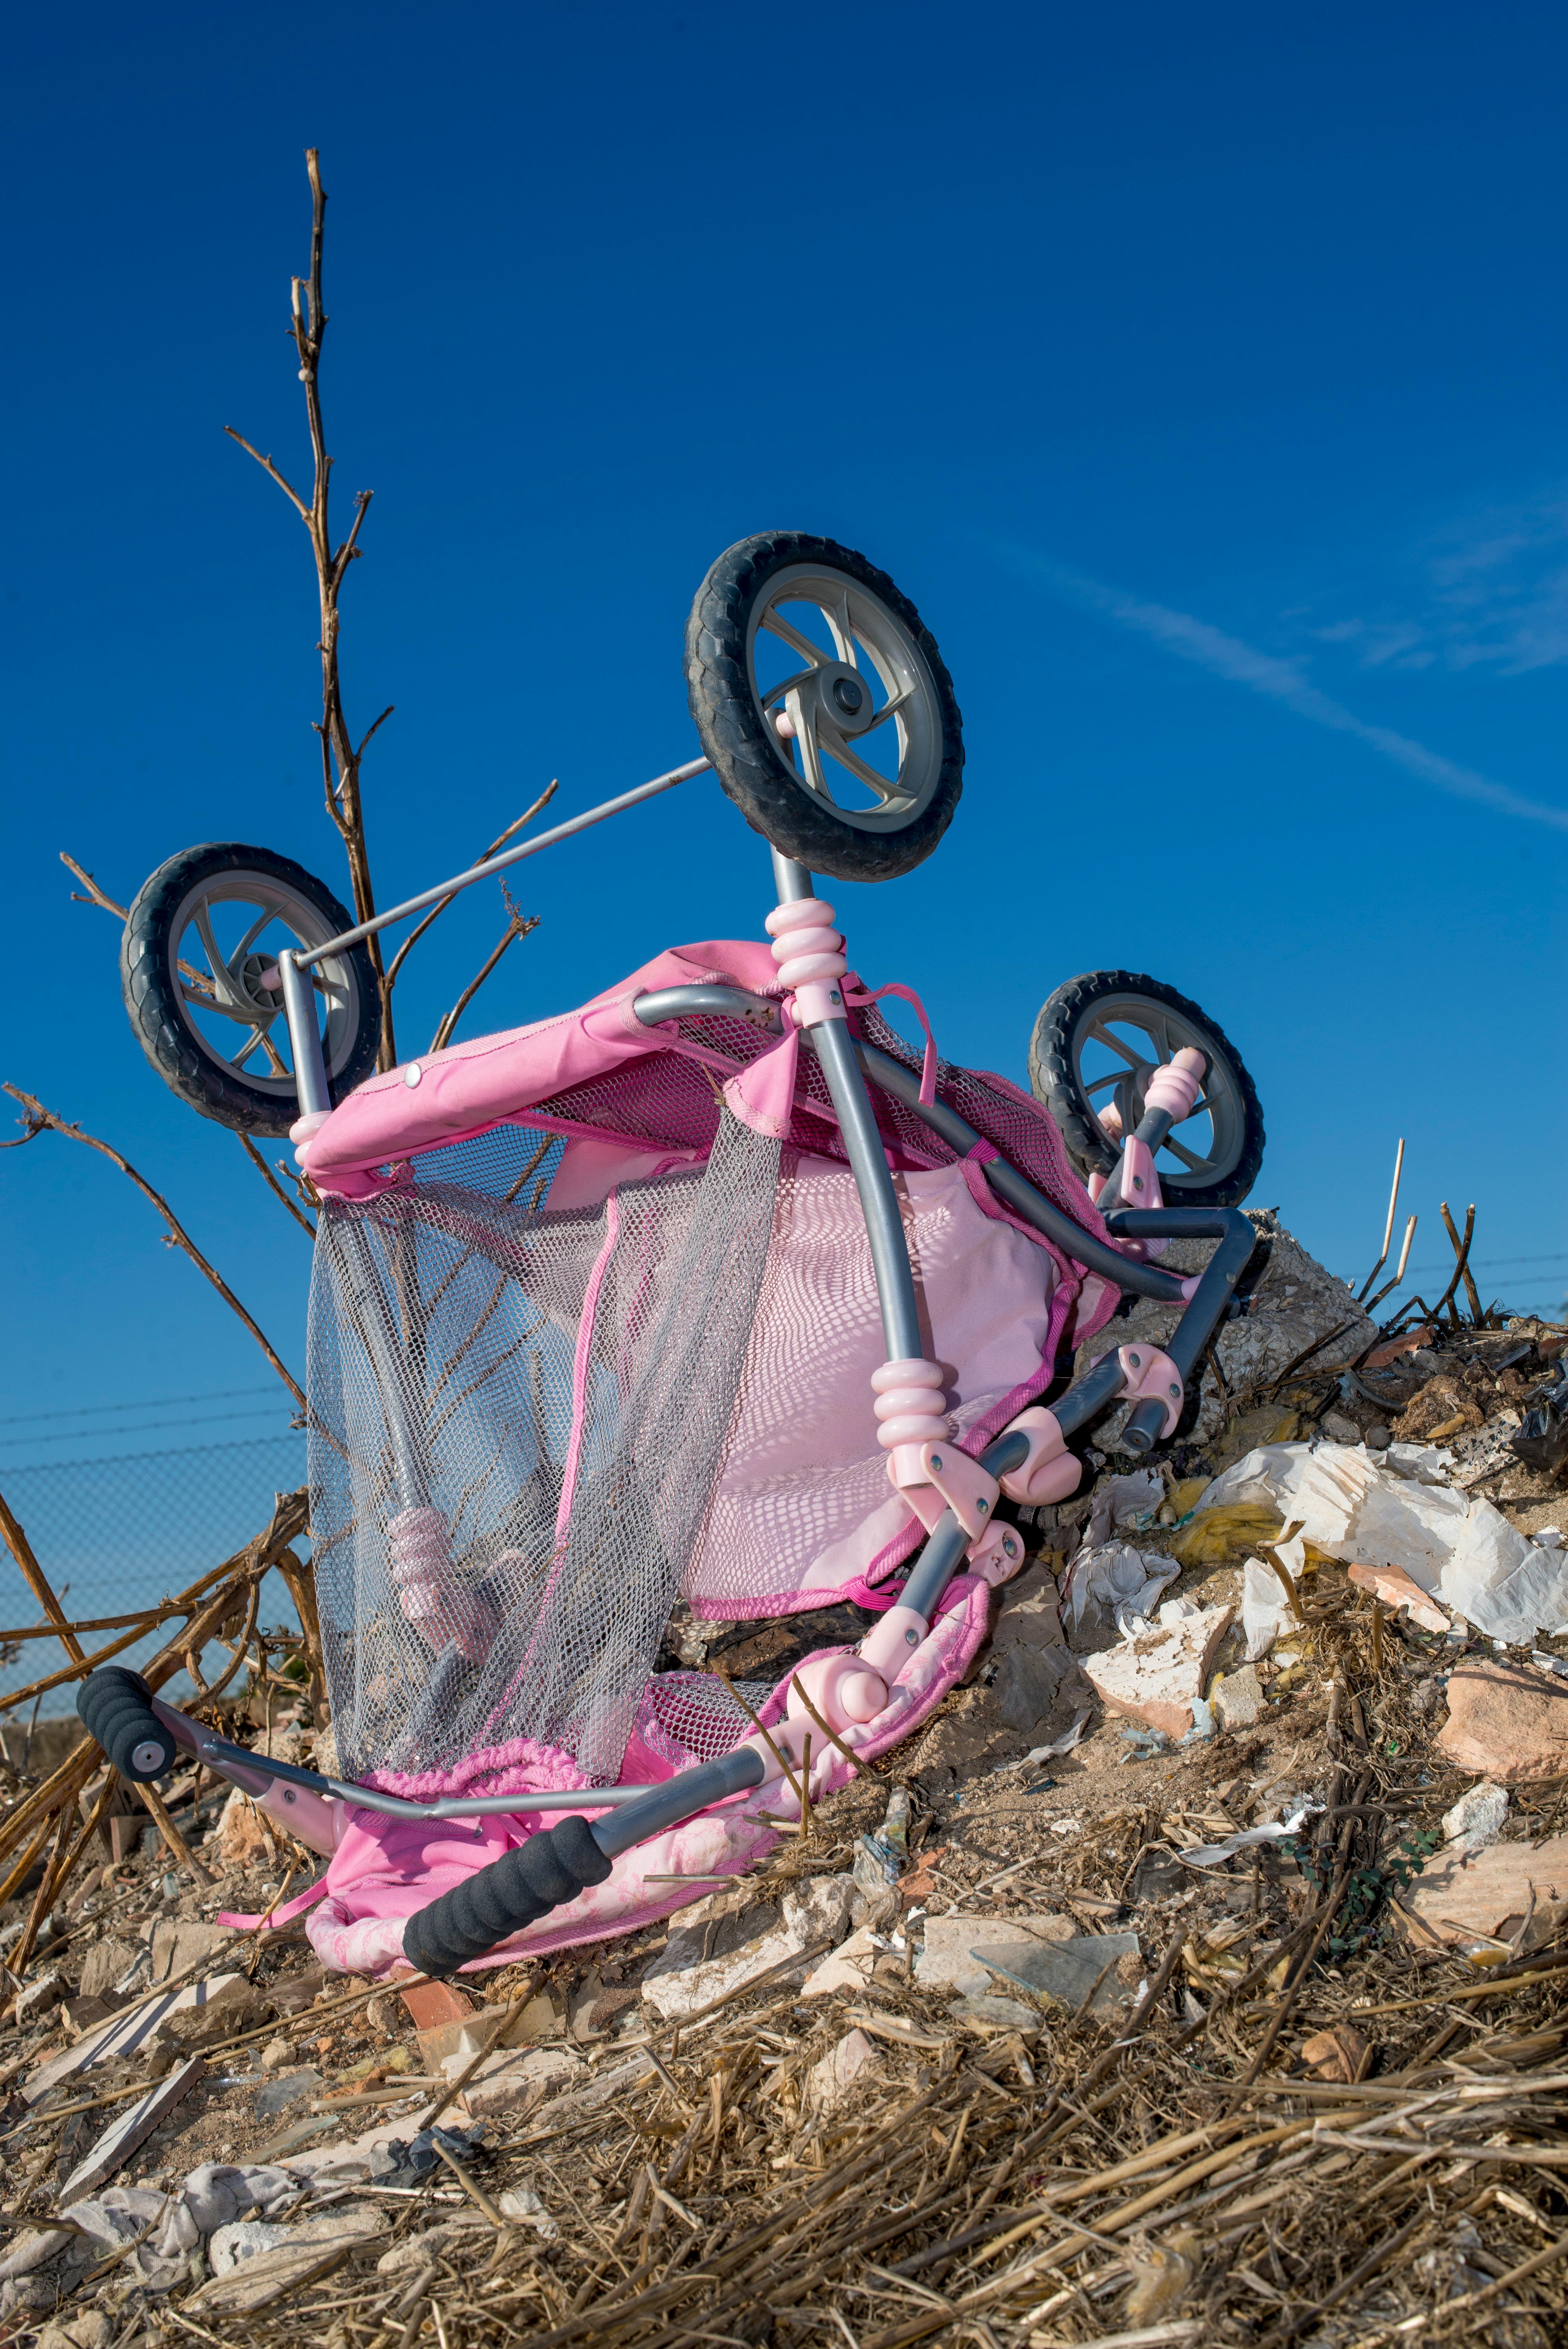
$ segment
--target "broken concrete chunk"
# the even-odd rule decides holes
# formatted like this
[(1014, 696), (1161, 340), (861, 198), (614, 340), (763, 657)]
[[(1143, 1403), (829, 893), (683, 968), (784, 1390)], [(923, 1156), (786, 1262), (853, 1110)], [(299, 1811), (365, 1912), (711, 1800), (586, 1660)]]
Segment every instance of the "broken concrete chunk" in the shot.
[(1449, 1718), (1436, 1740), (1439, 1749), (1461, 1770), (1476, 1773), (1502, 1787), (1557, 1775), (1568, 1769), (1568, 1685), (1551, 1674), (1523, 1664), (1480, 1660), (1460, 1661), (1449, 1676), (1447, 1690)]
[(1217, 1680), (1210, 1696), (1216, 1723), (1221, 1731), (1232, 1731), (1255, 1723), (1265, 1712), (1264, 1693), (1253, 1664), (1247, 1663)]
[[(387, 2275), (411, 2274), (446, 2256), (460, 2255), (476, 2248), (476, 2230), (485, 2230), (487, 2241), (492, 2238), (482, 2214), (477, 2210), (456, 2213), (417, 2235), (408, 2237), (380, 2255), (377, 2262), (377, 2272)], [(513, 2198), (507, 2194), (500, 2199), (504, 2216), (506, 2202)]]
[(36, 2021), (60, 2002), (64, 1987), (58, 1974), (51, 1971), (25, 1985), (17, 1995), (15, 2002), (15, 2020), (18, 2025), (25, 2025)]
[(848, 2097), (861, 2074), (876, 2060), (877, 2050), (864, 2031), (856, 2028), (839, 2040), (806, 2075), (806, 2101), (810, 2110), (824, 2116), (838, 2108)]
[(152, 1931), (150, 1980), (156, 1983), (211, 1961), (234, 1938), (232, 1930), (191, 1921), (167, 1920), (155, 1925)]
[(988, 1971), (1077, 2013), (1088, 2002), (1089, 2012), (1099, 2013), (1126, 2002), (1126, 1989), (1117, 1971), (1124, 1960), (1140, 1961), (1140, 1940), (1134, 1932), (1083, 1936), (1027, 1948), (976, 1941), (970, 1954)]
[(1433, 1937), (1457, 1947), (1478, 1936), (1516, 1944), (1521, 1951), (1532, 1951), (1552, 1936), (1568, 1915), (1568, 1837), (1555, 1837), (1536, 1847), (1522, 1842), (1498, 1842), (1474, 1853), (1459, 1845), (1430, 1860), (1402, 1898), (1402, 1904), (1421, 1921), (1416, 1938), (1429, 1943)]
[(1507, 1814), (1509, 1795), (1503, 1787), (1484, 1780), (1470, 1789), (1443, 1816), (1441, 1826), (1447, 1844), (1460, 1844), (1469, 1851), (1480, 1850), (1498, 1840)]
[(100, 1996), (112, 1991), (129, 1968), (136, 1955), (135, 1945), (122, 1940), (110, 1937), (92, 1942), (84, 1960), (79, 1988), (83, 1998)]
[(953, 2002), (948, 2011), (954, 2020), (970, 2023), (985, 2031), (1015, 2030), (1037, 2033), (1043, 2020), (1037, 2006), (1026, 2005), (1020, 2000), (989, 1993), (962, 1998)]
[(1204, 1692), (1218, 1644), (1233, 1619), (1234, 1609), (1223, 1604), (1157, 1624), (1106, 1652), (1083, 1658), (1083, 1669), (1104, 1702), (1112, 1710), (1177, 1743), (1200, 1723)]
[(1412, 1622), (1434, 1631), (1446, 1631), (1449, 1626), (1449, 1616), (1409, 1576), (1397, 1568), (1352, 1564), (1348, 1569), (1348, 1580), (1369, 1592), (1395, 1612), (1407, 1608)]
[[(470, 2117), (496, 2115), (541, 2101), (551, 2089), (562, 2087), (587, 2069), (584, 2058), (566, 2048), (534, 2049), (525, 2054), (500, 2051), (485, 2061), (460, 2097)], [(449, 2058), (449, 2065), (456, 2077), (471, 2058)]]
[(992, 1973), (970, 1955), (971, 1949), (981, 1940), (989, 1948), (1028, 1948), (1072, 1939), (1075, 1930), (1068, 1918), (1047, 1914), (1006, 1919), (960, 1914), (926, 1920), (923, 1949), (916, 1962), (915, 1979), (923, 1988), (949, 1988), (966, 1996), (982, 1996), (995, 1990)]
[(853, 1886), (850, 1874), (818, 1878), (786, 1892), (778, 1909), (765, 1902), (721, 1920), (710, 1951), (704, 1954), (709, 1925), (673, 1930), (665, 1948), (643, 1975), (642, 1996), (665, 2021), (678, 2020), (826, 1938), (841, 1934)]
[(871, 1980), (877, 1958), (884, 1952), (880, 1941), (870, 1926), (862, 1926), (814, 1966), (801, 1986), (801, 1997), (809, 1999), (841, 1991), (858, 1992)]

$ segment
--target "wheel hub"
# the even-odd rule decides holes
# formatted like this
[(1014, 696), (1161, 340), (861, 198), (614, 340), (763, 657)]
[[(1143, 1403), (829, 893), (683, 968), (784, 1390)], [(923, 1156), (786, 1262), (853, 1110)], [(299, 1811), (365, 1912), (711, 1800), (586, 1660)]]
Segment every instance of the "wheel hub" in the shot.
[(284, 1001), (276, 956), (253, 951), (245, 957), (235, 975), (246, 999), (261, 1011), (274, 1013), (283, 1008)]
[(842, 737), (851, 737), (863, 733), (871, 725), (874, 713), (872, 697), (863, 678), (848, 664), (825, 663), (811, 680), (823, 719)]

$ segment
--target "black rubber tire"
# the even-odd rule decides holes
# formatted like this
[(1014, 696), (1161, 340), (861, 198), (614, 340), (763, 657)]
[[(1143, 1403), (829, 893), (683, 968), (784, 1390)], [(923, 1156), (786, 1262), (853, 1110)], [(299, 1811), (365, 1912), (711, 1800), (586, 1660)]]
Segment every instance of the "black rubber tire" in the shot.
[(1176, 989), (1146, 975), (1119, 970), (1083, 974), (1058, 988), (1041, 1009), (1030, 1042), (1028, 1062), (1031, 1090), (1050, 1112), (1080, 1176), (1094, 1172), (1109, 1174), (1117, 1163), (1118, 1150), (1102, 1126), (1077, 1076), (1074, 1046), (1082, 1025), (1099, 1005), (1116, 996), (1141, 995), (1181, 1015), (1226, 1063), (1242, 1105), (1243, 1136), (1239, 1159), (1222, 1179), (1207, 1183), (1181, 1182), (1161, 1166), (1161, 1181), (1168, 1206), (1235, 1206), (1248, 1195), (1258, 1176), (1266, 1140), (1262, 1110), (1253, 1082), (1238, 1052), (1214, 1019)]
[(126, 1668), (108, 1666), (88, 1674), (78, 1689), (77, 1699), (77, 1716), (122, 1777), (133, 1783), (148, 1783), (167, 1774), (174, 1764), (179, 1751), (174, 1737), (151, 1711), (151, 1692), (142, 1677)]
[[(188, 1015), (170, 967), (175, 919), (194, 887), (225, 874), (255, 872), (289, 886), (309, 903), (324, 923), (323, 939), (353, 927), (355, 919), (325, 885), (292, 860), (263, 848), (222, 842), (193, 847), (169, 858), (144, 884), (129, 910), (122, 935), (120, 969), (122, 999), (139, 1041), (153, 1067), (173, 1091), (200, 1114), (234, 1130), (268, 1136), (286, 1135), (300, 1112), (293, 1090), (268, 1092), (245, 1082), (216, 1059)], [(380, 1032), (380, 1006), (374, 969), (363, 941), (340, 958), (348, 964), (353, 989), (346, 1040), (327, 1072), (334, 1102), (354, 1090), (375, 1068)]]
[[(802, 533), (773, 532), (756, 534), (729, 547), (714, 564), (695, 597), (686, 635), (686, 672), (690, 707), (702, 745), (725, 792), (752, 827), (774, 846), (811, 871), (843, 880), (878, 882), (899, 877), (918, 866), (939, 845), (961, 797), (964, 760), (961, 717), (947, 670), (916, 610), (887, 575), (860, 554), (828, 539)], [(749, 617), (758, 596), (779, 570), (803, 562), (839, 571), (878, 595), (907, 627), (918, 645), (935, 687), (942, 727), (942, 761), (938, 783), (930, 801), (901, 828), (868, 832), (837, 818), (809, 793), (763, 713), (751, 685), (747, 652)]]
[(407, 1919), (403, 1954), (421, 1971), (440, 1979), (493, 1949), (527, 1926), (610, 1875), (613, 1864), (594, 1840), (589, 1822), (574, 1815), (539, 1833)]

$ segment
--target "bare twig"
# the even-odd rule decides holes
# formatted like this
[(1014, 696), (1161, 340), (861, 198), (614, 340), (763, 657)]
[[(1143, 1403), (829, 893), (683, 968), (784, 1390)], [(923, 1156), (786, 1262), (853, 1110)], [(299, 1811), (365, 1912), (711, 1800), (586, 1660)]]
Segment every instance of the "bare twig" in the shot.
[(1455, 1273), (1448, 1288), (1429, 1317), (1435, 1323), (1447, 1309), (1452, 1326), (1459, 1327), (1460, 1317), (1452, 1300), (1465, 1272), (1473, 1233), (1476, 1210), (1473, 1203), (1469, 1206), (1462, 1242), (1458, 1238), (1447, 1201), (1440, 1203), (1440, 1212), (1455, 1249), (1457, 1260)]
[(1364, 1304), (1390, 1251), (1406, 1142), (1402, 1136), (1398, 1142), (1385, 1230), (1380, 1255), (1357, 1296), (1357, 1304)]
[(1475, 1213), (1474, 1205), (1469, 1208), (1465, 1236), (1461, 1244), (1447, 1203), (1441, 1203), (1440, 1212), (1458, 1260), (1458, 1276), (1462, 1278), (1474, 1323), (1479, 1327), (1484, 1322), (1485, 1315), (1468, 1262)]
[(67, 853), (60, 851), (60, 860), (83, 885), (88, 894), (85, 897), (72, 892), (73, 901), (94, 905), (116, 916), (122, 922), (128, 917), (128, 908), (119, 904), (108, 895), (96, 882), (93, 875)]
[[(440, 914), (455, 901), (458, 893), (454, 892), (438, 902), (406, 937), (394, 956), (387, 972), (387, 986), (393, 986), (407, 955)], [(558, 780), (552, 780), (531, 806), (482, 851), (473, 862), (482, 864), (498, 853), (505, 844), (550, 802), (558, 789)]]
[(248, 1135), (241, 1131), (238, 1135), (242, 1147), (272, 1192), (306, 1236), (314, 1240), (315, 1226), (289, 1197)]
[(118, 1150), (46, 1109), (35, 1096), (6, 1081), (0, 1088), (23, 1106), (28, 1140), (37, 1132), (48, 1130), (82, 1143), (102, 1154), (117, 1166), (154, 1206), (170, 1228), (167, 1243), (182, 1250), (219, 1293), (251, 1333), (303, 1413), (306, 1398), (274, 1350), (261, 1329), (184, 1229), (168, 1204)]
[[(386, 709), (356, 745), (343, 707), (339, 661), (339, 594), (349, 567), (362, 551), (357, 540), (373, 492), (357, 492), (351, 527), (339, 546), (332, 544), (329, 507), (331, 458), (326, 448), (319, 385), (321, 355), (327, 319), (323, 299), (322, 276), (326, 194), (322, 184), (317, 150), (306, 150), (306, 168), (314, 202), (308, 275), (292, 279), (291, 328), (304, 392), (313, 460), (313, 484), (308, 502), (268, 456), (263, 456), (232, 427), (224, 428), (283, 490), (304, 523), (310, 537), (317, 580), (322, 675), (322, 715), (315, 727), (320, 740), (325, 806), (347, 853), (356, 922), (370, 920), (376, 910), (360, 785), (360, 764), (367, 744), (392, 711)], [(380, 1069), (394, 1067), (397, 1059), (390, 992), (377, 934), (364, 942), (377, 979), (381, 1006)]]
[(4, 1498), (0, 1495), (0, 1532), (15, 1560), (73, 1661), (81, 1662), (84, 1652), (57, 1599), (33, 1551), (26, 1534)]
[(450, 1040), (462, 1014), (476, 994), (494, 970), (513, 941), (525, 936), (539, 926), (538, 916), (524, 916), (518, 912), (503, 885), (503, 891), (511, 916), (508, 926), (495, 948), (453, 1007), (439, 1022), (428, 1050), (432, 1054), (444, 1049)]

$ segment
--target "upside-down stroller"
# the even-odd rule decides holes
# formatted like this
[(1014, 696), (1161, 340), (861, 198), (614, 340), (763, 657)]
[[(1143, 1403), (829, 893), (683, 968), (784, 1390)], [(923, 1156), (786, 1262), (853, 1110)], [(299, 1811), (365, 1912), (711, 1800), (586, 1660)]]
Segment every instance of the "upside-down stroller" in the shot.
[[(320, 1202), (309, 1345), (309, 1481), (317, 1608), (341, 1776), (325, 1776), (238, 1748), (115, 1669), (83, 1682), (80, 1715), (124, 1775), (151, 1781), (186, 1751), (229, 1778), (328, 1860), (308, 1930), (326, 1962), (366, 1972), (407, 1963), (437, 1976), (622, 1930), (665, 1913), (749, 1861), (800, 1807), (911, 1733), (967, 1669), (986, 1634), (991, 1592), (1024, 1563), (1016, 1508), (1066, 1498), (1082, 1475), (1073, 1442), (1115, 1405), (1119, 1449), (1140, 1454), (1177, 1430), (1191, 1379), (1254, 1244), (1238, 1210), (1264, 1140), (1255, 1094), (1233, 1048), (1191, 1003), (1151, 980), (1119, 971), (1072, 981), (1046, 1004), (1031, 1050), (1031, 1094), (910, 1050), (877, 1009), (812, 878), (895, 879), (935, 848), (959, 801), (960, 716), (934, 642), (889, 578), (833, 542), (789, 533), (744, 540), (712, 566), (687, 626), (686, 676), (703, 756), (363, 924), (288, 860), (234, 844), (187, 851), (153, 874), (126, 924), (126, 1003), (153, 1065), (201, 1112), (244, 1130), (290, 1133)], [(379, 1009), (365, 939), (563, 837), (709, 769), (773, 852), (769, 938), (674, 947), (576, 1010), (372, 1075)], [(870, 1623), (858, 1646), (816, 1652), (771, 1690), (653, 1667), (678, 1596), (700, 1617), (745, 1620), (851, 1601)], [(1058, 1360), (1102, 1330), (1129, 1291), (1181, 1307), (1165, 1348), (1113, 1343), (1051, 1402)], [(1203, 1273), (1181, 1279), (1155, 1260), (1175, 1235), (1218, 1242)]]

